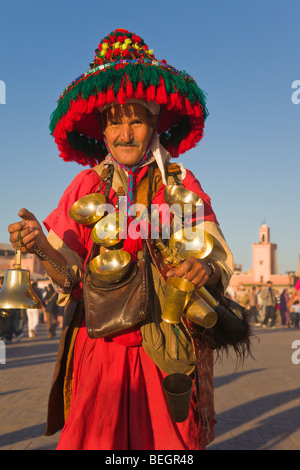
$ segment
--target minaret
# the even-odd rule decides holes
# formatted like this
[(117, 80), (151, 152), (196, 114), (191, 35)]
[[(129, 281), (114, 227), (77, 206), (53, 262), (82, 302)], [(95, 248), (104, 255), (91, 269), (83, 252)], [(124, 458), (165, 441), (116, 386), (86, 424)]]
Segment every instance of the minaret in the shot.
[(253, 275), (255, 283), (263, 283), (267, 282), (272, 274), (277, 274), (277, 245), (270, 242), (270, 229), (265, 223), (260, 226), (259, 232), (259, 243), (253, 243), (252, 245)]

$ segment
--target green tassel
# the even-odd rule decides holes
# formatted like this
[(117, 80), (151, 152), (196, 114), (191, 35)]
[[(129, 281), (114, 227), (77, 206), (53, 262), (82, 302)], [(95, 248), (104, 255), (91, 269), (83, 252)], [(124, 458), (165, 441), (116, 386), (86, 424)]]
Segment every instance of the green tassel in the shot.
[(208, 114), (206, 107), (206, 94), (192, 81), (187, 82), (179, 75), (173, 74), (160, 68), (149, 65), (137, 64), (134, 65), (130, 64), (116, 71), (113, 67), (91, 75), (85, 79), (80, 81), (72, 88), (67, 93), (58, 103), (56, 110), (52, 113), (50, 121), (50, 132), (53, 133), (58, 121), (68, 112), (71, 101), (75, 101), (80, 96), (86, 100), (92, 95), (95, 95), (100, 92), (104, 92), (108, 90), (112, 83), (114, 84), (114, 93), (117, 94), (121, 85), (122, 81), (126, 76), (130, 81), (135, 89), (140, 81), (146, 87), (151, 85), (158, 86), (161, 76), (165, 84), (167, 95), (173, 92), (177, 92), (188, 99), (193, 104), (196, 100), (202, 104), (205, 118)]

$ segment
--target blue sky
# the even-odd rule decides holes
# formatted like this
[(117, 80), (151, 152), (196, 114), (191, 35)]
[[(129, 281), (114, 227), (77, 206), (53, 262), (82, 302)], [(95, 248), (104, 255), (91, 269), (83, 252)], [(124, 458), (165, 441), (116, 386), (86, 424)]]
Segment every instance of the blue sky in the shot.
[(205, 135), (198, 147), (178, 159), (193, 171), (212, 200), (213, 207), (237, 263), (241, 263), (244, 271), (251, 268), (252, 260), (251, 244), (258, 241), (259, 226), (265, 221), (271, 227), (271, 240), (278, 245), (279, 273), (297, 269), (300, 252), (299, 183), (299, 137), (300, 105), (292, 103), (292, 83), (300, 78), (299, 57), (300, 29), (300, 0), (252, 0), (187, 0), (180, 2), (173, 0), (143, 2), (135, 0), (105, 2), (101, 0), (69, 1), (11, 0), (1, 4), (0, 55), (0, 79), (6, 86), (6, 104), (0, 104), (1, 208), (0, 242), (8, 243), (7, 225), (18, 220), (17, 212), (25, 206), (41, 221), (55, 208), (65, 188), (83, 167), (61, 161), (48, 128), (50, 116), (63, 89), (75, 78), (88, 69), (99, 41), (113, 30), (121, 27), (140, 34), (159, 59), (163, 59), (180, 70), (187, 70), (207, 94), (207, 103), (210, 114), (206, 123)]

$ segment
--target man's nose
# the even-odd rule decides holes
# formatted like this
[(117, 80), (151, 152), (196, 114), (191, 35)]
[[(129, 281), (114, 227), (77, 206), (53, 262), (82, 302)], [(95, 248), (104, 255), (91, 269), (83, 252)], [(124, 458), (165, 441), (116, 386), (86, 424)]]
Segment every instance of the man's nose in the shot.
[(130, 125), (126, 124), (125, 123), (122, 127), (121, 132), (121, 137), (124, 142), (128, 142), (128, 143), (132, 141), (133, 137), (132, 127)]

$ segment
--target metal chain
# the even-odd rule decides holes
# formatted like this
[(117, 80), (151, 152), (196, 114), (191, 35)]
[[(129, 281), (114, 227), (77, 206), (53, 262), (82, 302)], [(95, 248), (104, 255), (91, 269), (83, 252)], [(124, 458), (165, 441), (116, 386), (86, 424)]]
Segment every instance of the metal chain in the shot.
[(39, 249), (37, 245), (33, 245), (33, 249), (37, 256), (45, 261), (49, 262), (55, 269), (57, 272), (65, 277), (65, 283), (64, 288), (69, 288), (72, 286), (73, 282), (73, 276), (69, 267), (66, 263), (66, 268), (63, 268), (56, 263)]

